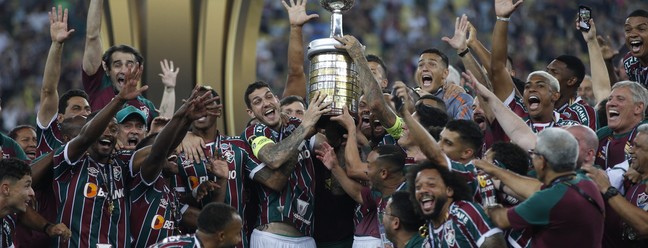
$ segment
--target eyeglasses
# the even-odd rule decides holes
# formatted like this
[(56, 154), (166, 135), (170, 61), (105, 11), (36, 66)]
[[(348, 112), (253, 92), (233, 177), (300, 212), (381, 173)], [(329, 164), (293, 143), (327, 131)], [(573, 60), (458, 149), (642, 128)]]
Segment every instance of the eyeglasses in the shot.
[(390, 213), (387, 213), (386, 210), (381, 210), (378, 212), (380, 216), (382, 216), (386, 215), (394, 217), (399, 218), (399, 217)]

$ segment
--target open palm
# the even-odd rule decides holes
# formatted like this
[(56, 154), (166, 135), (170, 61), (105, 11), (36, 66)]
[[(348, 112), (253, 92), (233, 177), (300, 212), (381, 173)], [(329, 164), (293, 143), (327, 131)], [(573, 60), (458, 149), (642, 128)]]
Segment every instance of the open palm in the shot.
[(316, 14), (307, 15), (305, 8), (307, 0), (290, 0), (287, 2), (283, 0), (281, 1), (285, 8), (288, 12), (290, 23), (290, 25), (295, 26), (304, 26), (302, 25), (311, 20), (320, 17)]
[(513, 3), (514, 0), (495, 0), (495, 11), (497, 16), (504, 17), (509, 17), (523, 2), (523, 0), (518, 0), (517, 2)]
[(56, 42), (61, 43), (68, 39), (75, 30), (74, 29), (68, 30), (67, 20), (68, 18), (68, 9), (63, 9), (60, 4), (57, 11), (56, 7), (52, 7), (52, 9), (49, 13), (50, 28), (50, 32), (52, 41)]

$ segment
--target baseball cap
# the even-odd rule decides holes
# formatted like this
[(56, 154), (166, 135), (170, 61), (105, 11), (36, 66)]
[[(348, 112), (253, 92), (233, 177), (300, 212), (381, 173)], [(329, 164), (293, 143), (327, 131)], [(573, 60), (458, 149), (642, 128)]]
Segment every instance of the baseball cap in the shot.
[(127, 117), (134, 114), (141, 118), (142, 122), (145, 124), (147, 123), (146, 119), (146, 114), (140, 110), (133, 106), (129, 105), (121, 110), (116, 114), (116, 118), (119, 124), (120, 123), (121, 123), (127, 119)]

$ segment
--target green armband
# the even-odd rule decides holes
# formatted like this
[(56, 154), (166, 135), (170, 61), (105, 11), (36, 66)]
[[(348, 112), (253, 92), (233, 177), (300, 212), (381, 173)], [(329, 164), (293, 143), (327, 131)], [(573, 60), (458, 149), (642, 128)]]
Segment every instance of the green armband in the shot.
[(392, 127), (387, 128), (386, 130), (393, 138), (398, 139), (402, 136), (403, 132), (403, 120), (401, 117), (397, 117), (395, 123)]
[(252, 140), (251, 145), (251, 146), (254, 156), (258, 157), (258, 154), (259, 152), (265, 145), (273, 143), (274, 145), (274, 141), (264, 136), (260, 136), (262, 137), (258, 137)]

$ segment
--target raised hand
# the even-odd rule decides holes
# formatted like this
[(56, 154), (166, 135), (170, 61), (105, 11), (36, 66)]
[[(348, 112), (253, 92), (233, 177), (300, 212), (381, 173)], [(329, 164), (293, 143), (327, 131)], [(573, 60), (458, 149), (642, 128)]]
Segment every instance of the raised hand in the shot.
[(138, 89), (137, 87), (142, 75), (143, 71), (143, 65), (138, 65), (131, 68), (125, 73), (125, 81), (122, 88), (117, 96), (121, 98), (126, 100), (130, 100), (134, 99), (149, 88), (145, 85)]
[(473, 24), (469, 22), (468, 21), (468, 25), (469, 33), (467, 38), (467, 42), (468, 46), (475, 45), (478, 40), (477, 37), (477, 31)]
[(300, 27), (311, 20), (315, 19), (319, 17), (319, 15), (313, 14), (308, 15), (305, 9), (307, 0), (280, 0), (284, 7), (287, 11), (289, 16), (290, 25)]
[(394, 90), (395, 96), (401, 98), (403, 103), (403, 105), (400, 109), (396, 110), (399, 111), (401, 115), (402, 116), (406, 114), (412, 114), (408, 112), (411, 110), (409, 109), (413, 109), (412, 102), (412, 101), (408, 92), (408, 87), (401, 81), (396, 81), (393, 86)]
[(523, 0), (518, 0), (517, 2), (513, 3), (514, 0), (495, 0), (495, 12), (497, 16), (506, 18), (511, 16), (510, 15), (523, 3)]
[(185, 111), (187, 118), (193, 121), (208, 115), (217, 116), (220, 112), (222, 105), (215, 102), (221, 98), (218, 96), (213, 97), (211, 94), (211, 91), (206, 91), (203, 95), (197, 96), (198, 92), (195, 88), (190, 97), (181, 108), (181, 109)]
[[(614, 48), (611, 37), (609, 35), (604, 38), (598, 34), (597, 39), (598, 41), (600, 46), (602, 55), (605, 60), (610, 60), (620, 52), (618, 50)], [(593, 23), (592, 26), (593, 28)]]
[(347, 106), (343, 106), (343, 114), (337, 116), (331, 117), (331, 121), (336, 121), (347, 130), (351, 130), (356, 128), (355, 121), (349, 112)]
[(467, 71), (462, 73), (462, 75), (466, 81), (466, 83), (470, 85), (472, 89), (474, 89), (476, 95), (482, 97), (485, 103), (486, 102), (490, 101), (492, 99), (496, 98), (496, 97), (493, 92), (492, 92), (476, 79), (476, 77), (469, 71)]
[(51, 38), (53, 42), (62, 43), (70, 37), (75, 30), (73, 29), (68, 30), (68, 23), (67, 25), (68, 17), (68, 9), (63, 9), (60, 4), (57, 11), (56, 7), (52, 7), (52, 9), (49, 13), (50, 29)]
[(339, 49), (343, 49), (353, 58), (357, 58), (357, 56), (363, 56), (364, 58), (364, 52), (363, 45), (353, 36), (349, 35), (345, 35), (342, 37), (334, 37), (337, 41), (341, 43), (341, 45), (336, 45), (335, 47)]
[(315, 125), (323, 114), (331, 111), (331, 109), (327, 107), (333, 102), (328, 102), (324, 103), (324, 101), (327, 97), (327, 94), (323, 94), (318, 91), (313, 98), (312, 98), (307, 110), (304, 114), (302, 123), (310, 132), (314, 134), (311, 129), (314, 129)]
[(174, 88), (176, 85), (176, 79), (179, 72), (179, 67), (175, 68), (174, 65), (173, 61), (169, 61), (166, 59), (162, 60), (160, 63), (162, 71), (163, 72), (158, 75), (161, 77), (162, 82), (166, 88), (167, 87)]
[(338, 165), (338, 160), (333, 148), (327, 142), (323, 142), (320, 147), (320, 148), (315, 151), (316, 155), (316, 158), (320, 160), (329, 170), (331, 170)]
[[(595, 27), (593, 19), (590, 19), (588, 24), (590, 25), (590, 30), (588, 31), (584, 31), (580, 30), (582, 35), (585, 40), (585, 41), (590, 42), (595, 41), (597, 40), (596, 27)], [(579, 29), (579, 25), (578, 23), (580, 22), (577, 17), (576, 23), (575, 21), (576, 29)]]
[(161, 116), (157, 116), (159, 117), (154, 118), (151, 123), (151, 127), (149, 133), (150, 134), (157, 133), (161, 131), (166, 125), (170, 120), (170, 118)]
[(467, 49), (467, 41), (466, 37), (470, 26), (467, 16), (465, 14), (460, 17), (457, 17), (455, 23), (455, 30), (453, 38), (446, 37), (442, 37), (442, 40), (448, 43), (452, 47), (459, 53)]

